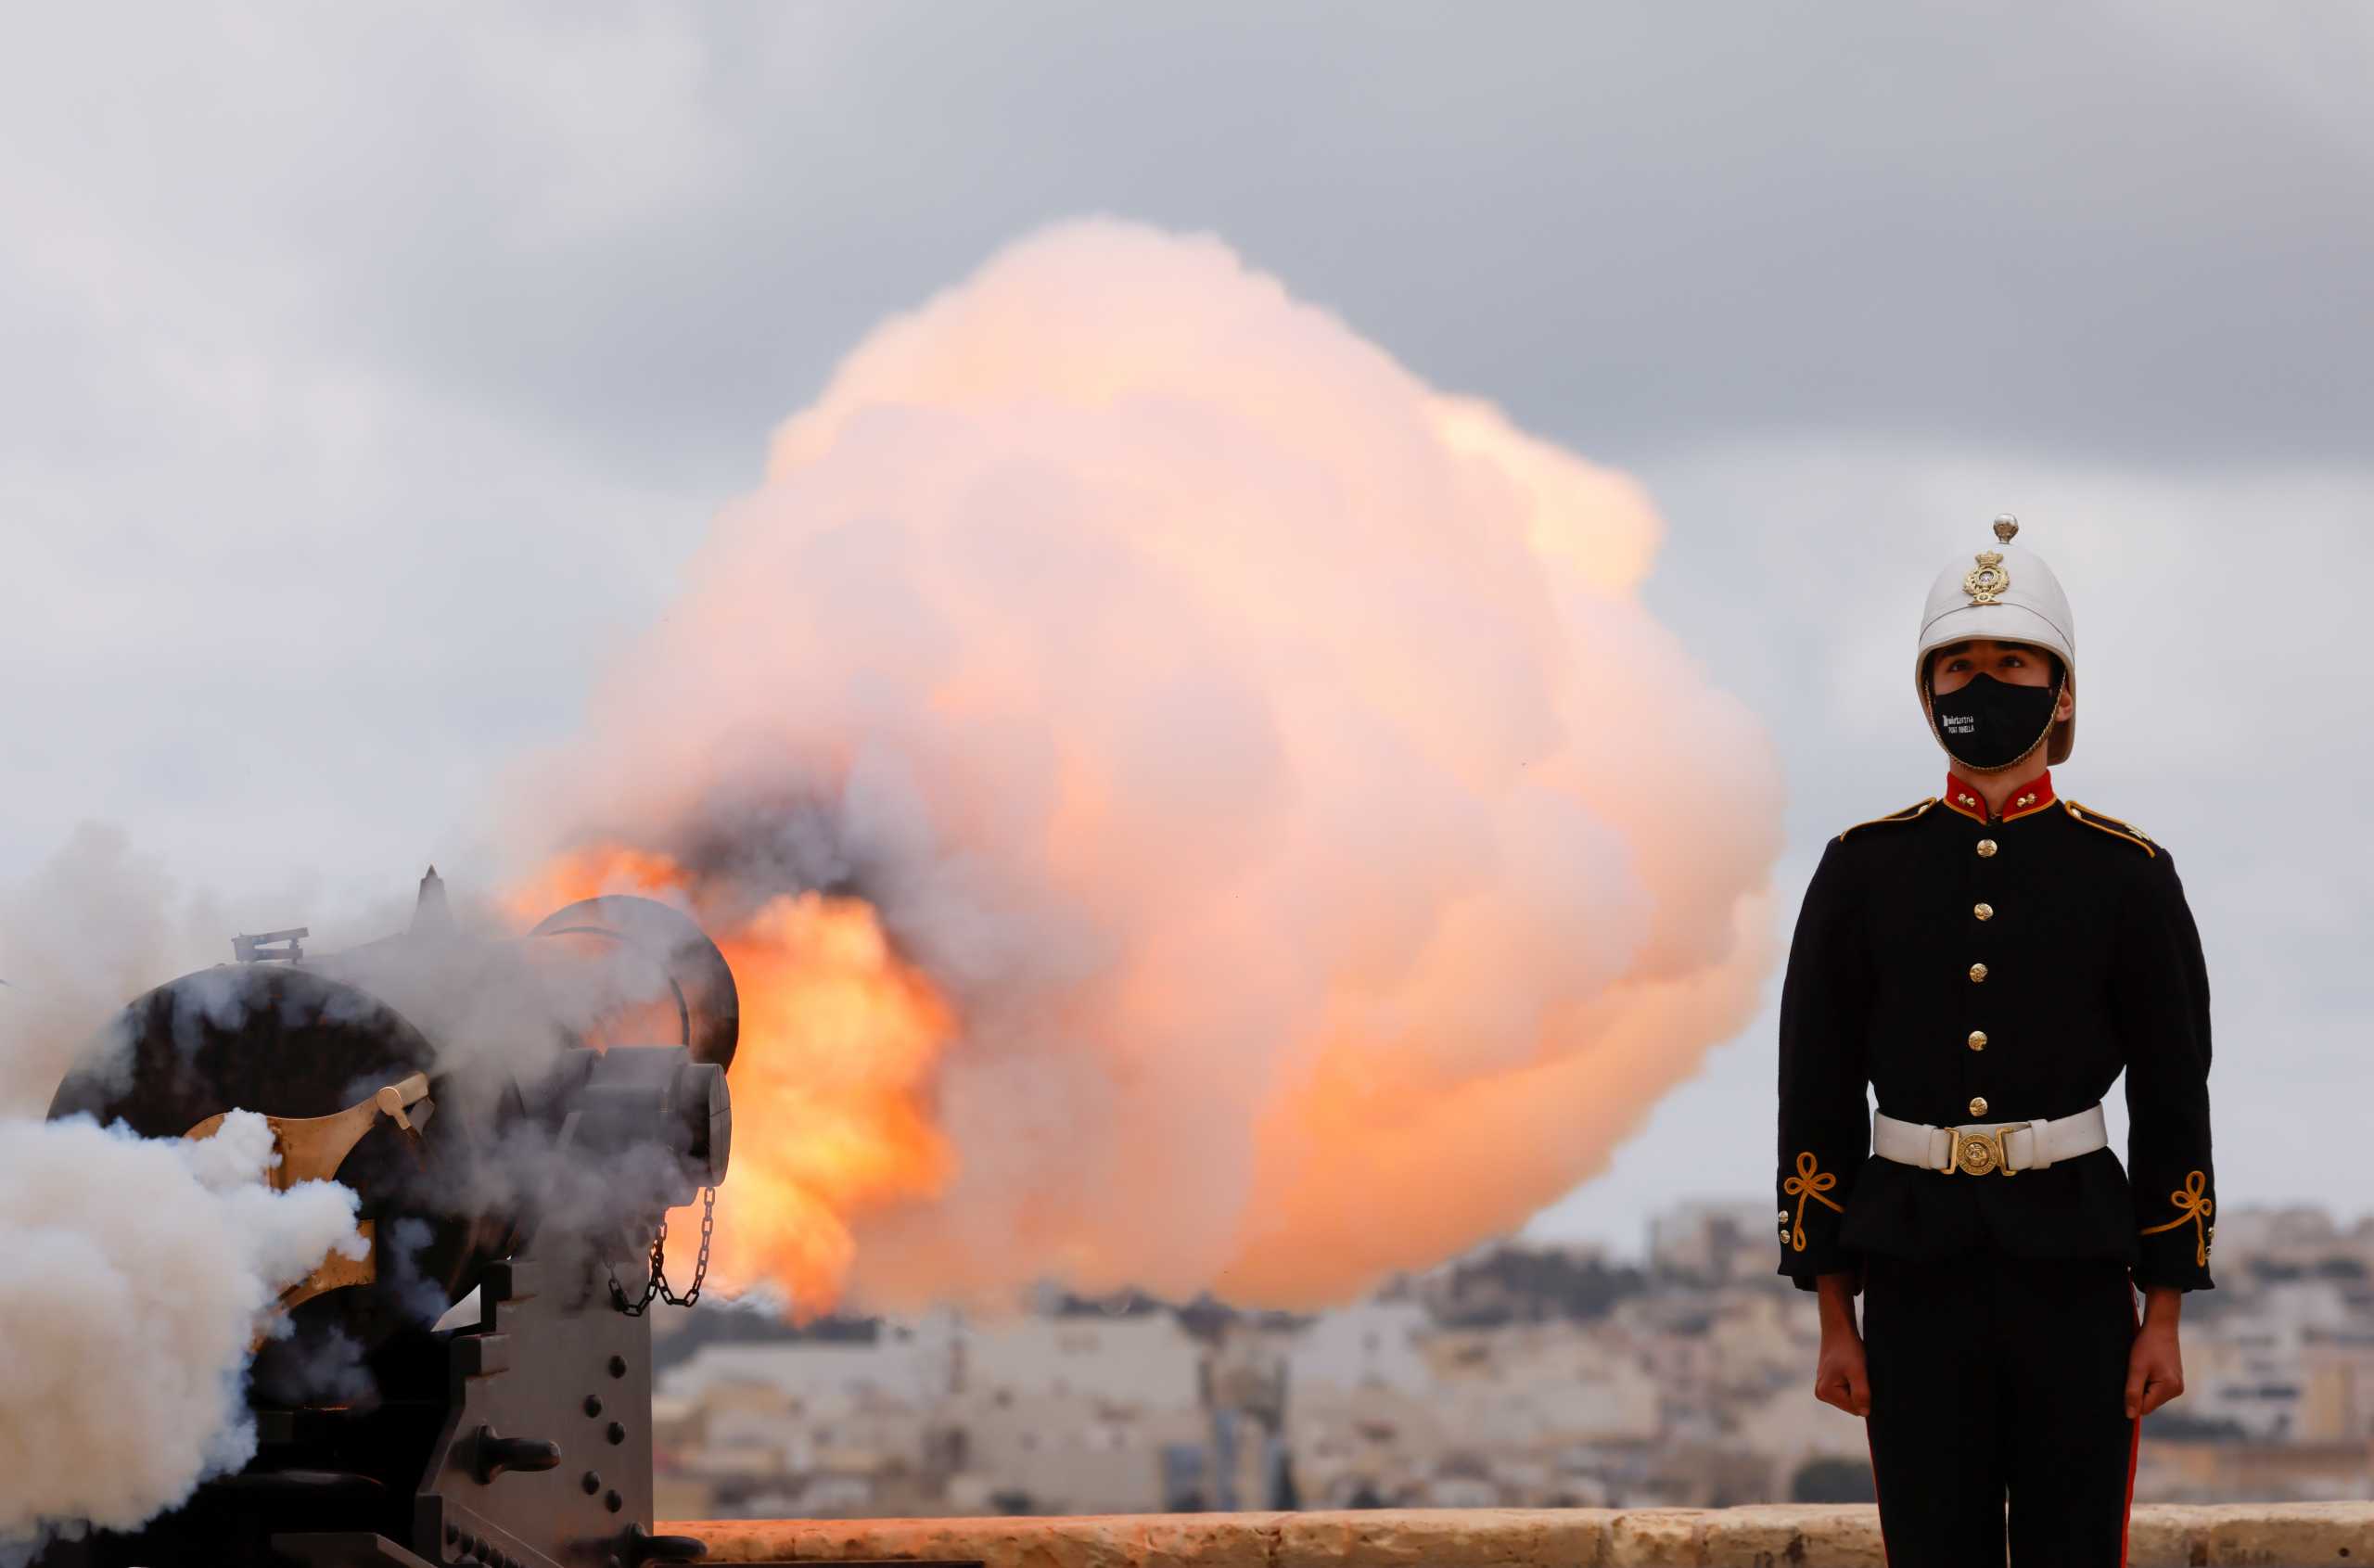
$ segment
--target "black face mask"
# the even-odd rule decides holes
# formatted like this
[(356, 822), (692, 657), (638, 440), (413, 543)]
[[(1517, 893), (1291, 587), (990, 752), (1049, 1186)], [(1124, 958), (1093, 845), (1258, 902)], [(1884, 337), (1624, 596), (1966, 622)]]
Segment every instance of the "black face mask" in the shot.
[(2034, 749), (2049, 731), (2060, 685), (2039, 687), (2010, 684), (1981, 672), (1956, 692), (1932, 696), (1934, 727), (1950, 756), (1973, 769), (1989, 770), (2009, 766)]

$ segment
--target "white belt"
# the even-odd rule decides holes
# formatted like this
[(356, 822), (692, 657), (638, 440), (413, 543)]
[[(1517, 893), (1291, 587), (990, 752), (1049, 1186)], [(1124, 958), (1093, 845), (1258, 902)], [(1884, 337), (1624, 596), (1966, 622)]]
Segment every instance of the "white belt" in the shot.
[(1874, 1113), (1872, 1147), (1875, 1154), (1892, 1161), (1948, 1174), (1958, 1170), (1979, 1176), (1998, 1169), (2007, 1175), (2042, 1167), (2106, 1147), (2109, 1141), (2102, 1106), (2099, 1104), (2065, 1118), (2010, 1122), (1994, 1121), (1943, 1128), (1910, 1122)]

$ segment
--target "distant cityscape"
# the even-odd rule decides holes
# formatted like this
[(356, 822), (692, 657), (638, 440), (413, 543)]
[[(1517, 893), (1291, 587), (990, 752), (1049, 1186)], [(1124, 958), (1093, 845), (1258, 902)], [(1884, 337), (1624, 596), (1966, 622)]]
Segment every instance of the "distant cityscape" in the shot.
[[(938, 1311), (915, 1320), (832, 1319), (796, 1329), (758, 1312), (705, 1308), (666, 1319), (656, 1410), (660, 1517), (842, 1517), (1420, 1506), (1713, 1506), (1768, 1500), (1869, 1501), (1872, 1488), (1862, 1424), (1810, 1396), (1818, 1333), (1812, 1298), (1775, 1275), (1768, 1205), (1684, 1205), (1654, 1218), (1645, 1258), (1621, 1259), (1595, 1247), (1501, 1243), (1385, 1287), (1364, 1303), (1310, 1315), (1241, 1312), (1217, 1303), (1091, 1302), (1050, 1295), (1031, 1313), (996, 1319)], [(2220, 1213), (2217, 1289), (2189, 1297), (2184, 1316), (2187, 1395), (2146, 1421), (2135, 1487), (2138, 1501), (2374, 1498), (2374, 1216), (2345, 1226), (2319, 1209)]]

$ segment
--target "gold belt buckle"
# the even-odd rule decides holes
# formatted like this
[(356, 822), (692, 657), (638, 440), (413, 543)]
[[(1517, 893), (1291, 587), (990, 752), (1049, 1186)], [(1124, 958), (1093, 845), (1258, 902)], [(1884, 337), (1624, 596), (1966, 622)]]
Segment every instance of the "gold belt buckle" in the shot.
[(2008, 1137), (2014, 1132), (2031, 1128), (2033, 1123), (2023, 1122), (1997, 1127), (1992, 1133), (1957, 1128), (1948, 1129), (1953, 1141), (1946, 1174), (1951, 1175), (1957, 1170), (1976, 1176), (1997, 1171), (2009, 1176), (2018, 1174), (2008, 1154)]

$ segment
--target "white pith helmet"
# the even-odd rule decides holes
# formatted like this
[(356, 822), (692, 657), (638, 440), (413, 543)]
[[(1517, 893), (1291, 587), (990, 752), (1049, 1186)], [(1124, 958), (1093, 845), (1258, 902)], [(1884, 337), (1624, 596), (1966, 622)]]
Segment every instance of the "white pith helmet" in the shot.
[[(1915, 666), (1916, 686), (1925, 716), (1931, 712), (1931, 691), (1926, 670), (1931, 654), (1942, 646), (1979, 639), (2011, 642), (2045, 648), (2059, 656), (2074, 683), (2074, 621), (2064, 592), (2049, 567), (2033, 553), (2010, 545), (2020, 528), (2016, 518), (2007, 514), (1994, 520), (1997, 547), (1948, 565), (1933, 583), (1923, 611)], [(2074, 719), (2054, 724), (2048, 746), (2049, 764), (2065, 761), (2074, 746)]]

